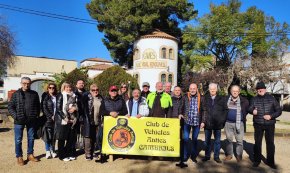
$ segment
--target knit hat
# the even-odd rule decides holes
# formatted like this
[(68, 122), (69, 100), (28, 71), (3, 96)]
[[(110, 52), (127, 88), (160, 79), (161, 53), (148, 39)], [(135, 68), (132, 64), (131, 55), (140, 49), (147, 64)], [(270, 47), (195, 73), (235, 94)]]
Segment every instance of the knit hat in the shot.
[(258, 82), (256, 85), (256, 90), (261, 89), (266, 89), (266, 87), (264, 83), (265, 82)]

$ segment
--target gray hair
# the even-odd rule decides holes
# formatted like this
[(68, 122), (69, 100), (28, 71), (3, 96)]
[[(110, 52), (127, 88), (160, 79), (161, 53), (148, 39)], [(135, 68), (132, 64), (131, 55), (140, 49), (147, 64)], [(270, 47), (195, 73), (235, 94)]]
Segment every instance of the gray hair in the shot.
[(239, 85), (233, 85), (230, 87), (230, 91), (232, 91), (233, 88), (236, 87), (239, 89), (240, 92), (241, 88)]
[(31, 82), (31, 78), (27, 77), (23, 77), (22, 76), (21, 81), (23, 80), (27, 80)]
[(167, 82), (163, 85), (167, 86), (165, 85), (170, 85), (171, 86), (172, 85), (171, 82)]
[(216, 87), (217, 90), (218, 88), (218, 84), (214, 83), (210, 83), (209, 86), (209, 88)]
[(133, 88), (132, 94), (134, 91), (138, 91), (139, 95), (141, 93), (140, 89), (136, 88), (134, 90)]

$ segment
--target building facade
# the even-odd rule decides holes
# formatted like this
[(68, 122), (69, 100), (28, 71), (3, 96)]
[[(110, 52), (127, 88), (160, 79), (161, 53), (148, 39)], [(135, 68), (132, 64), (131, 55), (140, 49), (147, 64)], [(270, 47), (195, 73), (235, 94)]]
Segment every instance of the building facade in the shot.
[(128, 73), (132, 74), (137, 80), (141, 87), (143, 82), (149, 82), (151, 86), (154, 86), (156, 82), (160, 81), (163, 83), (167, 82), (171, 82), (173, 86), (177, 85), (177, 79), (178, 57), (178, 40), (174, 37), (163, 32), (159, 31), (155, 31), (150, 34), (142, 36), (141, 38), (135, 41), (134, 46), (133, 69), (128, 71)]
[(113, 66), (114, 66), (113, 61), (105, 60), (107, 59), (97, 58), (88, 58), (86, 59), (85, 59), (80, 62), (80, 66), (88, 69), (88, 74), (89, 78), (94, 78), (98, 75), (100, 74), (105, 70)]
[(53, 75), (57, 73), (66, 72), (68, 73), (76, 68), (77, 68), (77, 61), (60, 59), (56, 59), (44, 57), (20, 56), (15, 56), (15, 62), (12, 67), (7, 67), (6, 75), (2, 79), (2, 87), (0, 87), (0, 97), (3, 101), (7, 101), (9, 97), (9, 93), (14, 91), (21, 87), (20, 82), (21, 78), (25, 76), (32, 78), (32, 83), (31, 88), (37, 91), (40, 95), (43, 91), (43, 86), (44, 82), (49, 81), (54, 81)]

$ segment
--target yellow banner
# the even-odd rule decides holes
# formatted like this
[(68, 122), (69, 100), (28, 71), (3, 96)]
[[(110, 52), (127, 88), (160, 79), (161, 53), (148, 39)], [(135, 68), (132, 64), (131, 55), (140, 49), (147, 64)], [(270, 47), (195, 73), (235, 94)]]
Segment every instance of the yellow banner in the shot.
[(143, 117), (139, 119), (133, 117), (129, 118), (122, 116), (117, 117), (119, 118), (113, 118), (110, 116), (105, 116), (104, 119), (103, 142), (102, 149), (102, 153), (109, 154), (134, 155), (154, 156), (173, 157), (179, 157), (180, 153), (180, 124), (179, 119), (159, 118), (147, 117)]

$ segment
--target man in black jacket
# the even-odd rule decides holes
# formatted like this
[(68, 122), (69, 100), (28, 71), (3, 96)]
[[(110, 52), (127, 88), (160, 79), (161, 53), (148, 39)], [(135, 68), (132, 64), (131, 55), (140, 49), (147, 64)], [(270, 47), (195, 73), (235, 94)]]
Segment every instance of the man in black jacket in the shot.
[(254, 97), (251, 101), (249, 111), (252, 115), (253, 113), (254, 131), (255, 144), (254, 147), (254, 162), (253, 166), (256, 167), (260, 164), (262, 156), (261, 152), (262, 140), (265, 131), (266, 148), (267, 152), (267, 163), (270, 167), (275, 169), (276, 167), (274, 159), (275, 148), (274, 141), (274, 135), (276, 119), (278, 117), (281, 115), (282, 111), (279, 104), (274, 97), (266, 93), (266, 88), (264, 82), (257, 82), (256, 88), (258, 95)]
[(147, 82), (143, 82), (142, 86), (142, 90), (141, 95), (142, 97), (147, 98), (147, 96), (151, 93), (149, 89), (150, 89), (150, 84)]
[(177, 118), (181, 119), (184, 115), (184, 101), (183, 96), (181, 92), (181, 88), (179, 86), (175, 86), (174, 88), (172, 98), (171, 96), (172, 101), (172, 105), (168, 118)]
[(27, 161), (38, 162), (38, 160), (33, 156), (34, 148), (34, 142), (35, 124), (39, 116), (40, 110), (40, 103), (38, 93), (30, 89), (31, 79), (27, 77), (22, 77), (21, 82), (22, 87), (13, 94), (11, 100), (8, 105), (8, 111), (12, 116), (14, 120), (15, 147), (15, 150), (17, 159), (17, 163), (22, 166), (24, 165), (23, 156), (22, 145), (23, 131), (26, 126), (27, 132), (28, 147), (27, 150)]
[(109, 90), (109, 97), (105, 98), (103, 101), (101, 111), (101, 116), (111, 116), (115, 118), (116, 118), (120, 115), (124, 116), (127, 115), (127, 107), (125, 102), (123, 98), (118, 95), (118, 88), (115, 86), (111, 86)]
[[(87, 160), (91, 160), (95, 150), (94, 146), (96, 145), (97, 149), (100, 150), (101, 148), (100, 139), (101, 138), (96, 138), (97, 135), (99, 137), (100, 133), (101, 126), (101, 121), (100, 111), (101, 105), (103, 98), (99, 93), (99, 89), (97, 85), (93, 83), (90, 87), (90, 92), (88, 92), (83, 96), (83, 100), (84, 120), (83, 119), (84, 124), (82, 132), (83, 137), (84, 135), (84, 139), (85, 147), (84, 145), (85, 153), (85, 159)], [(98, 154), (95, 154), (96, 158), (98, 158)]]
[(222, 163), (222, 162), (219, 157), (221, 145), (220, 138), (221, 140), (221, 129), (223, 129), (225, 124), (227, 105), (226, 107), (225, 99), (221, 96), (217, 95), (218, 87), (219, 86), (215, 83), (211, 83), (209, 86), (209, 94), (205, 96), (205, 100), (207, 108), (207, 113), (206, 115), (202, 117), (202, 120), (201, 127), (204, 127), (205, 135), (205, 157), (202, 161), (206, 161), (210, 160), (211, 150), (211, 140), (212, 132), (214, 135), (214, 160), (218, 163)]
[[(77, 142), (77, 139), (80, 139), (81, 134), (82, 135), (81, 131), (83, 130), (84, 122), (85, 114), (84, 116), (84, 111), (83, 98), (86, 93), (87, 93), (85, 89), (85, 84), (84, 80), (80, 79), (78, 79), (76, 83), (76, 90), (74, 92), (77, 97), (78, 115), (77, 123), (75, 125), (76, 132), (77, 134), (76, 139), (74, 139), (74, 143), (75, 143), (79, 144), (77, 146), (77, 148), (82, 149), (83, 147), (81, 143), (78, 143)], [(76, 145), (73, 145), (73, 154), (76, 155)]]

